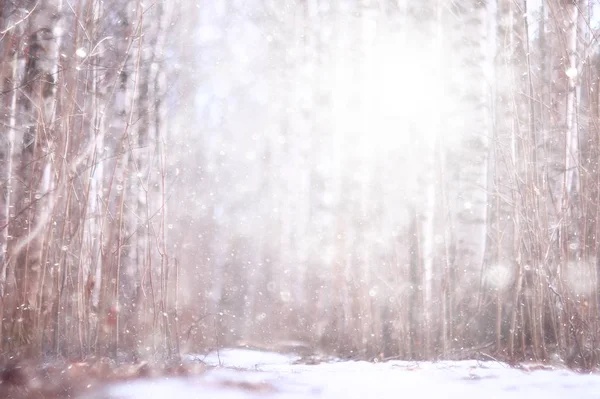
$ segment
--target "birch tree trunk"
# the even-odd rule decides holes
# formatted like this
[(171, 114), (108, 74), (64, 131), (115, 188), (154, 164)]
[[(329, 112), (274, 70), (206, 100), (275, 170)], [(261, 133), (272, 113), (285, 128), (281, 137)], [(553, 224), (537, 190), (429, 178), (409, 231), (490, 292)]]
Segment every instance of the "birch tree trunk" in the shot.
[(8, 248), (17, 286), (17, 305), (12, 316), (16, 320), (23, 320), (13, 325), (13, 332), (18, 339), (14, 342), (17, 346), (30, 343), (33, 338), (34, 318), (37, 313), (39, 304), (37, 300), (42, 266), (42, 250), (43, 234), (53, 211), (54, 202), (52, 189), (55, 185), (53, 160), (60, 131), (56, 123), (58, 100), (56, 96), (56, 88), (60, 78), (59, 71), (59, 50), (63, 33), (61, 21), (63, 4), (61, 0), (55, 0), (34, 9), (27, 21), (27, 50), (23, 81), (23, 95), (17, 99), (17, 106), (23, 118), (16, 123), (23, 125), (24, 129), (15, 130), (15, 144), (13, 158), (15, 180), (14, 197), (15, 217), (8, 233), (15, 238)]
[[(99, 316), (98, 311), (100, 304), (101, 284), (106, 258), (103, 254), (104, 235), (103, 224), (104, 205), (108, 199), (105, 193), (107, 173), (110, 169), (106, 165), (106, 160), (112, 152), (107, 139), (108, 122), (106, 115), (109, 108), (108, 96), (112, 87), (104, 83), (107, 77), (95, 68), (89, 72), (89, 84), (86, 88), (87, 97), (85, 101), (90, 119), (88, 136), (91, 155), (88, 162), (89, 177), (87, 189), (87, 202), (84, 214), (87, 220), (82, 229), (80, 274), (81, 284), (85, 290), (85, 294), (81, 299), (82, 303), (79, 317), (86, 322), (83, 340), (88, 351), (93, 349), (99, 326)], [(109, 58), (98, 55), (105, 54), (108, 49), (103, 40), (102, 20), (107, 16), (105, 7), (100, 3), (85, 11), (91, 15), (91, 20), (88, 26), (88, 31), (92, 40), (91, 44), (84, 42), (78, 49), (80, 55), (87, 58), (92, 63), (98, 63)], [(114, 75), (110, 83), (114, 83)], [(93, 53), (95, 48), (98, 54)]]
[(5, 310), (12, 311), (12, 307), (16, 301), (14, 297), (14, 284), (9, 284), (7, 278), (11, 263), (9, 248), (11, 237), (10, 233), (11, 229), (10, 224), (15, 215), (14, 204), (14, 174), (17, 146), (16, 141), (20, 134), (17, 126), (18, 120), (18, 88), (20, 84), (21, 64), (19, 60), (19, 45), (23, 37), (25, 25), (17, 23), (19, 19), (16, 5), (9, 3), (3, 3), (0, 7), (0, 30), (5, 33), (5, 40), (0, 41), (0, 52), (3, 62), (0, 63), (0, 91), (2, 95), (0, 121), (2, 125), (2, 132), (0, 140), (0, 180), (3, 186), (0, 196), (0, 295), (2, 299), (0, 305), (0, 345), (4, 345), (6, 335), (10, 333), (11, 323), (5, 319)]
[[(525, 58), (524, 25), (521, 21), (524, 4), (511, 1), (498, 1), (498, 22), (496, 75), (494, 147), (492, 151), (494, 199), (490, 224), (494, 232), (490, 240), (493, 245), (490, 256), (491, 264), (487, 266), (483, 276), (485, 287), (496, 301), (495, 317), (496, 350), (502, 350), (506, 336), (506, 329), (503, 322), (505, 294), (519, 272), (521, 232), (519, 226), (521, 218), (523, 201), (520, 195), (522, 191), (517, 188), (527, 177), (524, 173), (522, 157), (528, 155), (527, 150), (520, 152), (521, 148), (529, 148), (521, 142), (527, 140), (528, 125), (527, 110), (522, 107), (527, 103), (523, 95), (528, 89), (522, 76), (527, 76), (527, 63)], [(513, 312), (519, 308), (513, 302)]]
[(453, 79), (451, 93), (458, 100), (455, 114), (451, 116), (450, 132), (444, 144), (448, 151), (445, 168), (450, 172), (448, 191), (454, 231), (455, 255), (454, 264), (456, 279), (454, 283), (454, 290), (456, 297), (459, 334), (463, 337), (463, 345), (480, 330), (467, 315), (472, 312), (474, 304), (477, 304), (476, 292), (480, 292), (480, 280), (486, 247), (488, 215), (488, 171), (489, 141), (492, 131), (491, 104), (495, 34), (494, 27), (496, 5), (494, 1), (473, 1), (454, 3), (455, 9), (450, 22), (453, 30), (452, 39), (452, 49), (457, 55), (457, 61), (451, 68)]

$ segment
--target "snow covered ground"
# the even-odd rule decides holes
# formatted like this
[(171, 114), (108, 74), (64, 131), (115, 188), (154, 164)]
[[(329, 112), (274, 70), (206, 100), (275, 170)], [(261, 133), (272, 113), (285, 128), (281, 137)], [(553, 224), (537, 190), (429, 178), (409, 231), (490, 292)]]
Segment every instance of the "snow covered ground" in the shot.
[(323, 399), (345, 398), (352, 399), (403, 398), (458, 398), (465, 399), (478, 398), (493, 399), (498, 398), (525, 399), (542, 398), (546, 399), (559, 398), (600, 399), (600, 374), (578, 374), (567, 370), (527, 366), (518, 369), (499, 362), (457, 361), (424, 362), (392, 361), (381, 363), (372, 363), (361, 361), (335, 361), (313, 365), (295, 364), (299, 356), (243, 349), (225, 349), (202, 356), (190, 356), (187, 360), (202, 361), (212, 366), (201, 376), (137, 380), (111, 385), (82, 397), (86, 399), (118, 398), (122, 399), (163, 398), (182, 399), (205, 398), (225, 399), (270, 398), (292, 399), (296, 398)]

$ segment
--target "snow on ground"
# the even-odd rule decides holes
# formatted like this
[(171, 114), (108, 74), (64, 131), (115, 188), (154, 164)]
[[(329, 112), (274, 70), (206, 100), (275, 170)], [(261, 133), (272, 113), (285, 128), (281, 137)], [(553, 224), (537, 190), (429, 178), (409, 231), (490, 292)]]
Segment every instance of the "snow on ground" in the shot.
[(271, 352), (248, 349), (236, 348), (230, 348), (212, 352), (206, 355), (187, 356), (191, 360), (201, 361), (206, 364), (212, 366), (246, 369), (251, 369), (276, 368), (290, 365), (301, 358), (294, 354), (283, 354)]
[(575, 398), (579, 399), (600, 398), (600, 374), (578, 374), (568, 370), (532, 367), (514, 368), (500, 362), (460, 361), (422, 362), (396, 361), (381, 363), (372, 363), (361, 361), (338, 361), (313, 365), (295, 364), (300, 356), (244, 349), (225, 349), (205, 355), (188, 356), (188, 361), (202, 361), (213, 367), (200, 376), (139, 380), (111, 385), (97, 392), (81, 397), (85, 399), (101, 399), (110, 398), (129, 399), (156, 398), (191, 399), (195, 398), (238, 399), (260, 398), (271, 399), (319, 398), (326, 399), (346, 398), (351, 399), (406, 398), (459, 398), (464, 399), (479, 398), (494, 399)]

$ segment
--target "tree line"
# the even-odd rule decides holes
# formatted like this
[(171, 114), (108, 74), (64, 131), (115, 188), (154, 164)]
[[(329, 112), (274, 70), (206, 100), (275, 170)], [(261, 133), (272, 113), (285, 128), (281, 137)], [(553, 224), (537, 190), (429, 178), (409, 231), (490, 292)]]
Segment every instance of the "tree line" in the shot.
[(115, 354), (129, 358), (173, 356), (181, 352), (243, 342), (270, 344), (292, 338), (347, 356), (419, 359), (485, 356), (516, 361), (561, 359), (574, 366), (590, 368), (598, 363), (598, 125), (598, 56), (593, 2), (581, 0), (395, 1), (350, 0), (165, 2), (52, 0), (5, 2), (0, 10), (2, 174), (0, 291), (3, 353), (82, 355)]

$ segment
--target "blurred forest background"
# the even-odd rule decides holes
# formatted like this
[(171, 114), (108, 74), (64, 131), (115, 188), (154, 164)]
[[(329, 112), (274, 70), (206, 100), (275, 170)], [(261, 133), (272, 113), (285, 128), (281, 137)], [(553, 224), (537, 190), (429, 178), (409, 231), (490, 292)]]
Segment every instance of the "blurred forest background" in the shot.
[(286, 340), (296, 340), (318, 349), (351, 357), (420, 359), (489, 356), (517, 361), (559, 359), (589, 368), (600, 362), (600, 326), (598, 300), (598, 260), (600, 224), (599, 34), (593, 14), (598, 2), (590, 0), (180, 0), (176, 1), (104, 0), (4, 0), (0, 6), (0, 353), (4, 356), (115, 356), (125, 359), (163, 358), (224, 345), (247, 343), (274, 347)]

